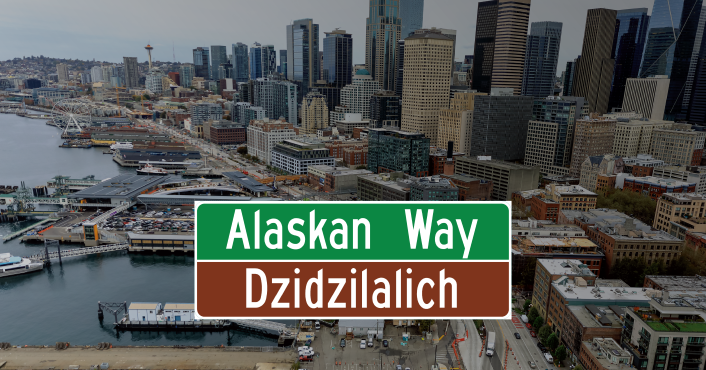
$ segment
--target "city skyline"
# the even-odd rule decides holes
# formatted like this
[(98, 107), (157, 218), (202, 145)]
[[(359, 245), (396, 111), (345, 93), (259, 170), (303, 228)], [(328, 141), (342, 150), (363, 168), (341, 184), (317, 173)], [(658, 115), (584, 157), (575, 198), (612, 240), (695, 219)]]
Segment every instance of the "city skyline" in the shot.
[[(124, 27), (112, 29), (104, 26), (99, 18), (89, 17), (75, 24), (57, 23), (62, 14), (74, 16), (87, 12), (97, 5), (81, 0), (74, 0), (62, 5), (41, 1), (34, 11), (34, 27), (19, 35), (12, 32), (15, 27), (23, 27), (22, 15), (25, 11), (21, 4), (7, 4), (4, 9), (5, 19), (0, 24), (0, 31), (14, 35), (0, 51), (0, 60), (43, 55), (47, 57), (103, 61), (119, 63), (124, 56), (137, 56), (140, 63), (147, 60), (143, 47), (149, 42), (153, 47), (153, 61), (171, 62), (192, 63), (193, 57), (192, 50), (198, 46), (215, 45), (229, 45), (239, 42), (249, 45), (258, 42), (264, 45), (273, 44), (276, 50), (286, 49), (286, 27), (296, 19), (313, 18), (323, 30), (344, 29), (360, 42), (353, 45), (353, 64), (365, 64), (365, 20), (368, 15), (368, 2), (326, 2), (315, 0), (308, 2), (309, 6), (303, 7), (284, 1), (276, 1), (261, 9), (270, 17), (270, 27), (264, 29), (256, 28), (255, 18), (243, 16), (232, 17), (227, 9), (239, 5), (224, 1), (214, 5), (225, 11), (215, 13), (197, 7), (186, 13), (171, 12), (170, 16), (156, 20), (149, 16), (155, 12), (165, 12), (164, 8), (155, 4), (126, 1), (126, 5), (134, 3), (136, 9), (142, 9), (127, 20)], [(653, 0), (625, 0), (619, 4), (605, 0), (567, 5), (565, 0), (534, 0), (532, 5), (528, 22), (551, 21), (564, 22), (557, 74), (562, 71), (562, 66), (580, 54), (587, 9), (603, 7), (617, 10), (645, 7), (651, 15)], [(437, 27), (457, 30), (456, 60), (460, 61), (464, 55), (473, 54), (478, 1), (439, 0), (432, 6), (425, 6), (423, 28)], [(195, 19), (204, 19), (198, 15), (213, 17), (213, 21), (205, 22), (202, 26), (171, 29), (168, 24), (181, 21), (191, 25)], [(185, 9), (186, 4), (172, 3), (174, 9)], [(86, 32), (90, 29), (101, 29), (100, 33)], [(319, 33), (320, 45), (326, 35)], [(261, 6), (250, 4), (254, 12)], [(347, 14), (341, 18), (335, 14)], [(272, 11), (273, 7), (282, 11)]]

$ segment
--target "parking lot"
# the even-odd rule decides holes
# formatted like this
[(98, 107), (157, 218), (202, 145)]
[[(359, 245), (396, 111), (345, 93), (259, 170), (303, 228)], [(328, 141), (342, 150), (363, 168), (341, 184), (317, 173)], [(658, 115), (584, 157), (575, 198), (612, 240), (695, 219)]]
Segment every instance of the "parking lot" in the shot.
[(424, 369), (428, 370), (436, 363), (441, 363), (449, 365), (453, 351), (449, 348), (453, 335), (450, 334), (441, 340), (438, 346), (433, 345), (431, 341), (424, 340), (419, 336), (412, 336), (409, 341), (403, 341), (398, 329), (389, 325), (385, 327), (385, 338), (388, 342), (388, 347), (384, 347), (381, 340), (374, 340), (373, 347), (360, 348), (360, 340), (365, 338), (356, 338), (352, 340), (346, 340), (345, 348), (340, 345), (343, 335), (331, 334), (331, 328), (323, 327), (316, 332), (316, 338), (311, 345), (315, 352), (314, 361), (300, 364), (302, 368), (314, 370), (397, 370), (398, 365), (404, 370), (420, 370)]
[(194, 213), (190, 210), (183, 210), (180, 208), (168, 209), (164, 209), (123, 211), (107, 219), (101, 226), (102, 229), (109, 231), (125, 232), (130, 231), (137, 233), (191, 233), (194, 229)]

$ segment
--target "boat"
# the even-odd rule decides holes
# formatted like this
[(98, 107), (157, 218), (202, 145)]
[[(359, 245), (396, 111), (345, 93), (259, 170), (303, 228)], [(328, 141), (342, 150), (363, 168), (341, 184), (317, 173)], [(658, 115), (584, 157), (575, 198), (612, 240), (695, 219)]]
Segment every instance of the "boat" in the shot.
[(70, 140), (65, 142), (61, 145), (58, 147), (65, 148), (92, 148), (92, 144), (90, 141), (74, 140)]
[(147, 164), (141, 168), (138, 169), (137, 172), (138, 175), (154, 175), (161, 176), (168, 175), (167, 171), (161, 168), (155, 167), (149, 164)]
[(0, 278), (28, 273), (32, 272), (41, 271), (44, 267), (43, 263), (33, 261), (27, 258), (13, 256), (8, 253), (0, 254)]
[(133, 144), (130, 142), (116, 142), (116, 143), (111, 145), (110, 148), (113, 151), (121, 149), (133, 149)]

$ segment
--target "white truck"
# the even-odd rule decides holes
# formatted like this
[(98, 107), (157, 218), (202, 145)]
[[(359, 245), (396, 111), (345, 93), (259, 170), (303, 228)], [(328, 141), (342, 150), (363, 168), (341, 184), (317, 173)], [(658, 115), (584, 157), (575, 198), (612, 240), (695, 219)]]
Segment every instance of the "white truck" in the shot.
[(493, 332), (488, 332), (486, 347), (486, 355), (490, 357), (494, 356), (495, 346), (495, 333)]

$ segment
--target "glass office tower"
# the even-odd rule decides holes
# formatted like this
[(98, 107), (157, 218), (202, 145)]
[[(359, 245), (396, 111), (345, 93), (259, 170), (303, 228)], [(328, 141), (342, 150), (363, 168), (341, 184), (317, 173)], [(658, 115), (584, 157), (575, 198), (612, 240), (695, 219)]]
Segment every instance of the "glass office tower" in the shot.
[(614, 73), (609, 101), (609, 109), (622, 107), (623, 98), (627, 79), (638, 77), (639, 70), (646, 39), (647, 28), (650, 18), (647, 14), (648, 10), (647, 8), (619, 10), (617, 13), (612, 57), (615, 61)]
[(562, 31), (562, 23), (558, 22), (535, 22), (531, 24), (530, 34), (527, 39), (522, 88), (522, 95), (527, 95), (542, 98), (553, 95)]
[[(655, 0), (647, 32), (647, 39), (642, 59), (639, 77), (648, 77), (652, 75), (667, 75), (670, 79), (670, 85), (665, 110), (665, 119), (673, 120), (686, 118), (696, 66), (700, 49), (703, 30), (704, 14), (702, 10), (703, 0)], [(698, 32), (701, 24), (701, 32)]]
[(205, 79), (209, 79), (212, 73), (211, 68), (209, 53), (209, 48), (205, 47), (198, 47), (195, 49), (193, 49), (193, 55), (195, 72), (194, 77), (201, 77)]
[(249, 79), (249, 68), (248, 53), (248, 49), (247, 45), (239, 42), (232, 45), (232, 56), (231, 64), (233, 65), (233, 69), (232, 78), (236, 80), (236, 82), (247, 82)]
[(287, 79), (293, 81), (301, 81), (302, 88), (301, 95), (304, 96), (308, 93), (309, 87), (313, 86), (319, 78), (320, 74), (319, 41), (319, 25), (313, 23), (313, 19), (300, 19), (287, 26)]
[(346, 33), (346, 31), (337, 29), (331, 32), (325, 32), (326, 36), (323, 41), (324, 45), (323, 67), (328, 84), (334, 84), (338, 87), (343, 87), (351, 83), (352, 79), (352, 46), (353, 42), (351, 34)]
[(227, 62), (227, 52), (225, 46), (216, 45), (212, 45), (210, 50), (211, 52), (211, 67), (210, 71), (212, 80), (218, 80), (225, 77), (219, 75), (219, 69), (220, 65)]
[(424, 0), (399, 0), (400, 4), (399, 9), (401, 21), (401, 39), (405, 38), (415, 31), (422, 28), (423, 22)]

